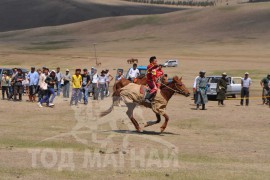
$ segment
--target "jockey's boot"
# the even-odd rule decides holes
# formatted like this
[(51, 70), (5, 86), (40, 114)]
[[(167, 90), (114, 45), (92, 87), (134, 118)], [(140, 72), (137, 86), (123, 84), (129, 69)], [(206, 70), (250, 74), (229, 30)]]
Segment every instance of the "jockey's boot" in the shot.
[(152, 98), (153, 94), (152, 92), (152, 94), (149, 92), (148, 91), (145, 97), (145, 102), (147, 103), (151, 103)]

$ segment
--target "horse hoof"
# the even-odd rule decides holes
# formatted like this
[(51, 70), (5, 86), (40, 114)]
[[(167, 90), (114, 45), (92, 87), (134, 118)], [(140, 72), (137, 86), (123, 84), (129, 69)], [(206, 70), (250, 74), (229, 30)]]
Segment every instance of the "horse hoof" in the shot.
[(140, 128), (136, 130), (138, 131), (136, 132), (142, 133), (144, 131)]
[(157, 123), (154, 121), (148, 121), (144, 127), (152, 126), (153, 125)]
[(160, 128), (162, 134), (165, 130), (165, 128), (161, 128), (163, 127)]

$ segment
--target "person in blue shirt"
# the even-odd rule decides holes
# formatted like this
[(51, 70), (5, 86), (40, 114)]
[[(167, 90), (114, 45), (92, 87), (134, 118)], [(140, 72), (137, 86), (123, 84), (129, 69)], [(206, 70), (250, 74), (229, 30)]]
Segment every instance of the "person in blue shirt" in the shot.
[(27, 78), (29, 81), (29, 101), (32, 102), (36, 102), (36, 96), (37, 90), (39, 79), (39, 74), (35, 71), (35, 67), (31, 67), (31, 72), (29, 72), (28, 76), (27, 74)]

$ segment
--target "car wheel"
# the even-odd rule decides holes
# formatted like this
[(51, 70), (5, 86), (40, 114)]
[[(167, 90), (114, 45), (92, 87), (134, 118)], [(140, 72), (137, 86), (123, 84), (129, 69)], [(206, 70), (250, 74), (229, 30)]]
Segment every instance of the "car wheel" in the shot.
[(233, 93), (232, 98), (236, 98), (236, 95), (234, 94)]
[(211, 100), (216, 100), (217, 99), (217, 95), (208, 95), (208, 99)]

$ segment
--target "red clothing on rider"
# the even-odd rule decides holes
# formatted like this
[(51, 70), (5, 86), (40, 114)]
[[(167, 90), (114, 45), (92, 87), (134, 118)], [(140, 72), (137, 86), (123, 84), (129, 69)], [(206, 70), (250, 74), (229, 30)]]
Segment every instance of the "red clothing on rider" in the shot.
[(156, 65), (152, 63), (148, 65), (147, 68), (147, 83), (149, 87), (151, 90), (150, 89), (150, 94), (156, 93), (157, 89), (157, 86), (155, 80), (153, 76), (153, 70), (157, 70), (155, 69), (159, 66), (157, 65)]
[(152, 63), (148, 65), (147, 68), (147, 81), (153, 81), (153, 76), (152, 71), (158, 67), (159, 66)]
[(153, 70), (153, 80), (158, 88), (160, 87), (160, 84), (158, 83), (157, 82), (160, 77), (164, 75), (164, 71), (163, 70), (158, 68), (158, 69)]

